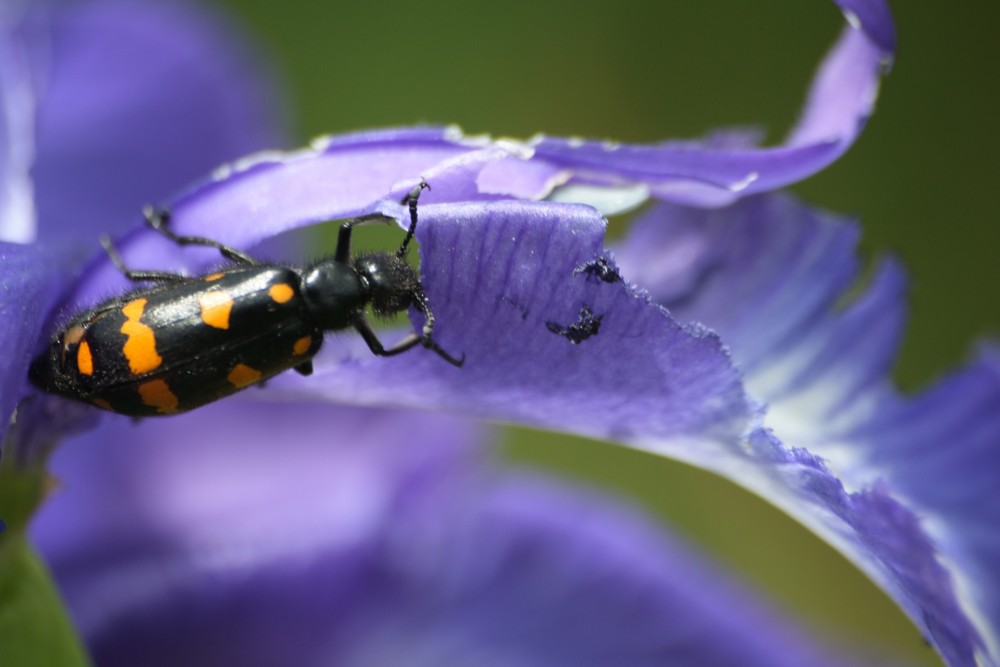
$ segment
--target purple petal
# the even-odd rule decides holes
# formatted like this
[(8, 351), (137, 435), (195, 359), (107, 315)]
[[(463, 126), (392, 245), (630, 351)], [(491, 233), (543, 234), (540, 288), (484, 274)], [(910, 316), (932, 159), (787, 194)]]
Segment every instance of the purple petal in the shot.
[[(352, 216), (379, 208), (380, 199), (400, 199), (422, 174), (433, 180), (434, 190), (425, 199), (463, 199), (483, 164), (508, 155), (493, 148), (472, 150), (450, 139), (452, 133), (445, 130), (413, 129), (376, 131), (317, 140), (312, 148), (294, 153), (260, 153), (224, 166), (171, 203), (171, 228), (178, 233), (207, 236), (236, 247), (250, 248), (264, 239), (297, 226)], [(141, 227), (141, 218), (136, 208), (133, 219), (137, 228), (118, 244), (128, 265), (168, 268), (180, 266), (184, 260), (175, 245)], [(87, 303), (111, 289), (121, 289), (127, 283), (105, 257), (93, 261), (88, 281), (81, 283), (72, 302)], [(197, 270), (219, 263), (218, 253), (210, 252), (197, 256), (199, 263), (186, 262)], [(402, 218), (403, 207), (383, 201), (389, 212)]]
[(0, 443), (3, 441), (15, 404), (22, 394), (27, 381), (27, 370), (31, 357), (37, 349), (46, 315), (69, 280), (67, 268), (72, 253), (57, 252), (55, 248), (43, 248), (0, 242), (0, 349), (4, 350), (0, 358)]
[[(347, 639), (348, 664), (393, 664), (400, 654), (416, 657), (412, 664), (470, 663), (472, 655), (490, 656), (486, 664), (593, 665), (820, 665), (829, 663), (774, 621), (775, 617), (739, 593), (726, 578), (698, 566), (690, 554), (669, 543), (638, 518), (595, 497), (535, 481), (517, 478), (486, 486), (486, 496), (464, 503), (443, 522), (422, 516), (406, 517), (384, 556), (391, 563), (378, 574), (384, 592), (376, 599), (364, 601), (362, 619), (379, 618), (384, 627), (374, 636), (352, 631)], [(379, 613), (384, 609), (398, 610), (387, 618)]]
[[(703, 456), (727, 455), (716, 451), (737, 441), (756, 414), (716, 337), (701, 329), (680, 327), (662, 310), (623, 284), (599, 283), (573, 273), (575, 268), (601, 255), (605, 222), (589, 207), (539, 203), (497, 202), (490, 204), (423, 206), (417, 236), (421, 244), (424, 287), (437, 320), (436, 341), (454, 356), (466, 355), (465, 365), (457, 370), (429, 351), (419, 350), (389, 359), (373, 357), (357, 337), (329, 337), (317, 360), (317, 373), (307, 379), (286, 374), (271, 382), (274, 391), (327, 398), (345, 403), (405, 405), (456, 412), (615, 439), (640, 434), (670, 438), (704, 438)], [(551, 329), (575, 324), (585, 306), (602, 319), (598, 331), (575, 344)]]
[(21, 24), (16, 10), (0, 8), (0, 240), (16, 242), (30, 242), (36, 234), (32, 184), (30, 172), (34, 148), (34, 116), (37, 103), (31, 63), (32, 58), (28, 45), (30, 30)]
[[(142, 554), (169, 558), (172, 552), (195, 548), (220, 555), (244, 545), (246, 559), (279, 557), (284, 550), (309, 552), (313, 537), (347, 546), (379, 527), (409, 493), (407, 485), (417, 485), (436, 466), (461, 465), (477, 432), (472, 426), (446, 417), (373, 410), (364, 411), (302, 403), (277, 406), (236, 399), (168, 420), (147, 420), (138, 425), (125, 418), (108, 416), (102, 429), (74, 439), (55, 453), (50, 469), (63, 485), (57, 500), (42, 507), (31, 534), (54, 564), (87, 559), (86, 550), (94, 550), (107, 559), (130, 559)], [(309, 523), (337, 519), (335, 531)], [(82, 617), (85, 627), (93, 623)]]
[[(873, 469), (888, 469), (886, 476), (901, 497), (910, 498), (943, 560), (954, 564), (950, 568), (963, 610), (978, 612), (976, 627), (988, 643), (987, 653), (995, 659), (1000, 652), (998, 641), (1000, 630), (1000, 538), (995, 528), (1000, 524), (1000, 398), (1000, 349), (989, 345), (966, 368), (952, 374), (922, 394), (908, 401), (884, 400), (869, 420), (859, 420), (849, 437)], [(951, 619), (930, 616), (928, 622), (946, 623)], [(948, 634), (958, 634), (959, 629), (943, 628)]]
[(880, 48), (890, 53), (895, 50), (896, 35), (890, 11), (887, 3), (883, 0), (835, 0), (836, 4), (840, 7), (847, 17), (848, 21), (859, 26)]
[[(852, 22), (818, 72), (805, 112), (784, 148), (748, 149), (743, 141), (722, 141), (712, 136), (702, 143), (689, 142), (643, 146), (544, 138), (525, 143), (464, 136), (454, 129), (391, 130), (320, 139), (311, 149), (292, 153), (264, 153), (229, 164), (173, 202), (175, 228), (180, 232), (207, 235), (238, 247), (249, 247), (271, 235), (296, 226), (363, 213), (400, 197), (420, 175), (432, 183), (437, 191), (427, 199), (441, 203), (509, 198), (542, 199), (562, 185), (641, 186), (662, 199), (719, 207), (744, 195), (786, 186), (826, 166), (850, 146), (873, 108), (882, 66), (891, 56), (892, 21), (884, 4), (871, 0), (850, 4)], [(157, 255), (148, 239), (131, 238), (128, 258), (138, 264)], [(107, 272), (98, 282), (111, 280)]]
[[(902, 330), (905, 277), (895, 261), (881, 262), (866, 290), (843, 307), (843, 294), (858, 277), (857, 227), (832, 216), (817, 213), (784, 196), (773, 196), (746, 200), (728, 209), (709, 211), (664, 205), (648, 214), (617, 254), (626, 276), (638, 280), (681, 321), (697, 320), (719, 331), (744, 373), (749, 394), (769, 403), (765, 424), (774, 434), (758, 433), (752, 439), (757, 455), (781, 470), (781, 485), (759, 485), (762, 492), (836, 544), (897, 600), (952, 665), (970, 665), (996, 653), (1000, 626), (999, 542), (994, 529), (1000, 520), (996, 489), (1000, 487), (1000, 373), (996, 351), (988, 348), (974, 364), (918, 397), (904, 398), (891, 386), (890, 373)], [(662, 257), (662, 269), (651, 264), (653, 257)]]
[(635, 513), (592, 494), (483, 468), (466, 445), (476, 434), (469, 426), (429, 415), (341, 409), (325, 406), (252, 404), (235, 400), (175, 419), (133, 425), (121, 419), (59, 451), (53, 463), (64, 487), (38, 515), (32, 534), (50, 563), (97, 664), (357, 664), (732, 665), (790, 666), (831, 664), (779, 618), (697, 557), (667, 540)]
[(61, 5), (43, 18), (33, 17), (44, 29), (35, 34), (36, 67), (46, 78), (38, 83), (35, 159), (32, 168), (40, 233), (51, 237), (71, 235), (91, 242), (98, 231), (124, 230), (144, 203), (164, 201), (165, 197), (219, 164), (281, 141), (276, 131), (274, 95), (260, 62), (251, 56), (232, 29), (206, 9), (192, 3), (145, 2), (140, 4), (114, 0)]
[(696, 206), (723, 206), (747, 195), (781, 188), (803, 179), (833, 162), (853, 144), (874, 108), (881, 76), (892, 58), (894, 41), (891, 17), (884, 1), (859, 1), (838, 3), (847, 11), (850, 20), (837, 43), (820, 67), (813, 82), (804, 113), (783, 146), (763, 149), (722, 149), (694, 142), (668, 143), (657, 146), (632, 146), (603, 142), (542, 138), (533, 143), (537, 157), (573, 170), (585, 182), (613, 184), (638, 181), (649, 185), (655, 197)]

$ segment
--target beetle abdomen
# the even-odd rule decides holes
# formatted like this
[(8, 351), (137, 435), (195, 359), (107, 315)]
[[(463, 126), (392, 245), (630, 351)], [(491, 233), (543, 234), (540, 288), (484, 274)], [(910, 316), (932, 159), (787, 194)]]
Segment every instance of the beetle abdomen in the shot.
[(299, 289), (300, 275), (292, 269), (280, 267), (233, 268), (186, 282), (137, 291), (105, 303), (73, 319), (52, 342), (48, 354), (35, 361), (31, 379), (48, 390), (124, 414), (143, 416), (179, 413), (221, 398), (311, 359), (322, 343), (322, 333), (306, 318)]

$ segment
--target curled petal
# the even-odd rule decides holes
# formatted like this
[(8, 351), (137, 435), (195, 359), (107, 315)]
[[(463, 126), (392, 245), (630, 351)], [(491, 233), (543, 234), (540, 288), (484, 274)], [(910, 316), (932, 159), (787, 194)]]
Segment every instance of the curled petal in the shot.
[[(720, 332), (743, 371), (749, 395), (768, 403), (765, 427), (750, 438), (758, 457), (778, 469), (780, 484), (761, 484), (757, 489), (836, 544), (896, 599), (951, 665), (969, 665), (996, 660), (1000, 621), (998, 563), (1000, 548), (994, 528), (1000, 520), (996, 491), (1000, 482), (1000, 370), (995, 349), (987, 347), (971, 365), (918, 396), (905, 398), (891, 384), (890, 373), (903, 326), (905, 275), (892, 259), (880, 263), (862, 292), (844, 306), (842, 297), (860, 273), (854, 252), (859, 230), (852, 223), (810, 210), (790, 198), (771, 194), (715, 212), (665, 205), (650, 213), (617, 253), (625, 274), (638, 280), (681, 321), (697, 320)], [(670, 269), (657, 269), (650, 259), (659, 254)]]
[(896, 40), (895, 30), (887, 3), (883, 0), (835, 0), (851, 24), (859, 27), (882, 49), (889, 53), (894, 52)]
[(888, 8), (882, 0), (838, 1), (849, 20), (838, 41), (820, 67), (814, 79), (803, 114), (783, 145), (772, 148), (720, 148), (695, 142), (672, 142), (650, 146), (620, 145), (616, 143), (545, 138), (533, 142), (537, 157), (572, 170), (584, 182), (615, 184), (632, 181), (646, 183), (656, 198), (698, 206), (723, 206), (751, 194), (777, 189), (797, 182), (831, 164), (853, 144), (874, 109), (881, 77), (893, 58), (894, 30)]
[[(883, 1), (842, 2), (850, 20), (840, 41), (820, 68), (804, 115), (784, 148), (748, 149), (743, 142), (710, 138), (703, 143), (628, 146), (544, 138), (527, 143), (466, 136), (452, 129), (387, 130), (318, 140), (311, 149), (292, 153), (261, 153), (226, 165), (172, 201), (176, 232), (208, 236), (244, 249), (291, 227), (378, 210), (399, 216), (395, 202), (421, 175), (437, 188), (429, 200), (437, 203), (566, 197), (558, 188), (600, 185), (627, 189), (630, 205), (648, 193), (667, 199), (716, 206), (748, 194), (789, 184), (828, 164), (850, 145), (873, 107), (882, 64), (891, 57), (893, 25)], [(240, 57), (214, 57), (214, 42), (179, 9), (162, 7), (137, 13), (122, 3), (89, 3), (54, 22), (53, 32), (66, 49), (42, 108), (37, 176), (44, 206), (42, 220), (71, 221), (74, 229), (108, 228), (107, 220), (124, 220), (128, 213), (103, 210), (101, 202), (138, 203), (161, 196), (175, 157), (194, 156), (179, 167), (185, 173), (206, 156), (259, 144), (262, 137), (255, 115), (239, 116), (240, 111), (267, 107), (253, 102), (263, 96), (254, 81), (229, 88), (230, 81), (247, 82)], [(152, 234), (137, 230), (122, 242), (128, 263), (142, 268), (177, 263)], [(218, 70), (199, 67), (199, 77), (182, 79), (195, 90), (150, 89), (145, 64), (166, 75), (178, 70), (185, 59), (210, 61)], [(89, 281), (83, 281), (71, 302), (80, 305), (123, 284), (105, 260), (95, 258)], [(91, 151), (88, 137), (101, 136), (101, 151), (113, 150), (116, 135), (128, 149), (109, 162), (126, 170), (114, 178), (92, 165), (107, 153)], [(194, 121), (172, 104), (190, 99), (217, 101), (219, 132), (210, 131), (202, 104)], [(129, 196), (110, 196), (87, 179), (100, 173), (101, 182), (128, 186)], [(143, 122), (159, 123), (163, 113), (182, 136), (147, 131)], [(136, 58), (127, 50), (158, 43), (161, 37), (176, 45)], [(156, 192), (134, 180), (146, 174), (150, 163), (162, 179)], [(80, 95), (90, 80), (86, 74), (101, 70), (99, 95)], [(57, 102), (68, 97), (92, 100), (84, 109)], [(161, 137), (165, 146), (159, 150), (137, 135)], [(184, 39), (163, 33), (163, 25), (175, 26)], [(194, 132), (213, 137), (212, 142), (191, 140)], [(108, 109), (124, 115), (122, 123), (108, 117)], [(114, 133), (95, 132), (88, 124), (108, 127)], [(151, 25), (157, 33), (148, 40), (140, 38)], [(114, 40), (105, 34), (108, 30), (131, 38)], [(112, 50), (92, 48), (94, 43), (114, 45)], [(114, 67), (106, 68), (102, 59), (112, 58)], [(73, 201), (73, 211), (59, 204)], [(228, 85), (215, 85), (220, 76)]]
[[(886, 5), (880, 0), (842, 1), (849, 20), (841, 37), (817, 72), (803, 115), (783, 146), (760, 149), (715, 136), (700, 142), (676, 142), (641, 146), (544, 137), (522, 142), (464, 135), (454, 128), (398, 129), (318, 139), (310, 149), (287, 153), (267, 151), (226, 165), (172, 201), (174, 229), (183, 233), (205, 235), (244, 249), (274, 234), (301, 225), (379, 210), (395, 216), (392, 206), (420, 176), (430, 181), (436, 191), (426, 201), (441, 203), (553, 197), (563, 202), (582, 195), (591, 187), (611, 188), (612, 195), (595, 199), (613, 206), (634, 205), (646, 196), (710, 207), (725, 205), (747, 195), (783, 187), (811, 175), (836, 159), (853, 143), (873, 109), (883, 69), (892, 56), (893, 28)], [(148, 235), (137, 232), (124, 241), (130, 260), (141, 266), (164, 252)], [(113, 284), (110, 270), (97, 277), (98, 284)]]
[[(857, 455), (875, 470), (886, 470), (886, 479), (913, 503), (943, 562), (949, 563), (962, 611), (972, 615), (976, 627), (988, 645), (982, 651), (995, 660), (1000, 653), (1000, 575), (996, 566), (1000, 559), (1000, 538), (995, 531), (1000, 519), (997, 489), (1000, 482), (1000, 352), (995, 345), (984, 346), (971, 363), (910, 400), (884, 400), (870, 420), (857, 420), (847, 439), (858, 447)], [(973, 634), (953, 615), (927, 615), (926, 622), (938, 624), (931, 633), (956, 642), (956, 650), (966, 648)]]

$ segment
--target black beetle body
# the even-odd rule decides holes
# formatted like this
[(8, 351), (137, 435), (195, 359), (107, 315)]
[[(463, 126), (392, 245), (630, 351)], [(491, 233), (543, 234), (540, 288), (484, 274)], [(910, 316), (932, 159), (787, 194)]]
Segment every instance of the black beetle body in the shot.
[[(148, 207), (144, 211), (149, 226), (179, 244), (216, 247), (232, 263), (213, 273), (192, 278), (173, 273), (128, 270), (107, 238), (101, 240), (111, 259), (130, 280), (159, 284), (126, 293), (72, 318), (54, 336), (46, 353), (33, 360), (29, 378), (41, 389), (131, 416), (155, 416), (183, 412), (220, 399), (291, 368), (306, 376), (312, 372), (312, 357), (320, 350), (324, 332), (354, 328), (377, 356), (393, 356), (421, 344), (457, 367), (463, 363), (440, 348), (433, 340), (434, 321), (416, 271), (406, 262), (405, 253), (416, 226), (418, 196), (427, 183), (422, 182), (407, 195), (412, 223), (396, 253), (370, 253), (352, 257), (350, 249), (353, 226), (386, 218), (380, 214), (347, 220), (341, 225), (335, 254), (304, 268), (260, 262), (237, 250), (202, 237), (177, 236), (167, 228), (168, 214)], [(422, 333), (412, 333), (394, 346), (385, 349), (364, 313), (369, 304), (377, 315), (394, 314), (415, 306), (427, 316)]]

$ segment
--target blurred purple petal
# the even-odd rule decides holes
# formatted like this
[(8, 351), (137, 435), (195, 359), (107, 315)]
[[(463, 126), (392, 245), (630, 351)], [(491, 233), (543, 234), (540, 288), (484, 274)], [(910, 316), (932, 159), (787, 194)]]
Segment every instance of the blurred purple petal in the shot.
[(813, 82), (803, 115), (782, 147), (759, 149), (722, 149), (695, 142), (676, 142), (653, 146), (622, 145), (605, 142), (542, 138), (534, 142), (536, 157), (573, 170), (579, 179), (596, 183), (619, 184), (623, 181), (638, 181), (648, 184), (654, 197), (696, 206), (723, 206), (750, 194), (778, 189), (799, 181), (832, 163), (852, 145), (874, 109), (881, 77), (893, 56), (894, 30), (887, 6), (880, 0), (837, 2), (853, 12), (838, 42), (821, 65)]
[(49, 237), (70, 235), (90, 242), (98, 231), (123, 230), (145, 202), (158, 202), (223, 161), (278, 143), (275, 102), (263, 64), (251, 55), (231, 29), (203, 6), (192, 3), (145, 2), (140, 4), (113, 0), (60, 4), (57, 11), (30, 15), (35, 29), (35, 62), (37, 109), (34, 128), (37, 139), (32, 170), (40, 231)]
[[(1000, 521), (996, 490), (1000, 485), (1000, 373), (995, 350), (987, 348), (975, 363), (918, 397), (902, 397), (891, 384), (890, 373), (903, 325), (905, 276), (893, 260), (882, 261), (864, 290), (845, 306), (841, 301), (860, 273), (855, 254), (858, 229), (844, 220), (808, 209), (788, 197), (774, 195), (745, 200), (727, 209), (712, 212), (663, 204), (643, 218), (617, 254), (626, 276), (640, 282), (681, 321), (697, 320), (719, 331), (744, 373), (749, 394), (769, 403), (764, 425), (774, 433), (758, 432), (751, 440), (757, 457), (781, 471), (780, 485), (759, 483), (758, 490), (838, 546), (893, 596), (952, 665), (971, 665), (988, 655), (995, 657), (1000, 624), (999, 542), (995, 529)], [(748, 476), (729, 473), (736, 481), (747, 484)]]
[[(985, 347), (971, 363), (910, 400), (882, 399), (869, 419), (859, 419), (844, 439), (858, 449), (847, 456), (862, 459), (873, 470), (880, 470), (900, 496), (910, 499), (943, 562), (948, 564), (963, 610), (975, 612), (976, 627), (988, 643), (986, 653), (995, 660), (1000, 653), (1000, 564), (1000, 499), (996, 490), (1000, 487), (1000, 352), (995, 345)], [(951, 619), (928, 615), (927, 622), (945, 624)], [(955, 634), (959, 629), (943, 626), (941, 635)]]
[[(846, 29), (830, 57), (823, 63), (813, 83), (801, 118), (786, 140), (792, 148), (836, 142), (838, 151), (832, 155), (833, 160), (846, 150), (863, 128), (874, 107), (880, 85), (879, 68), (884, 66), (883, 55), (861, 30)], [(775, 189), (764, 184), (750, 184), (749, 189), (754, 192)], [(795, 178), (784, 186), (801, 178)]]
[(890, 53), (894, 52), (896, 44), (895, 30), (888, 4), (885, 0), (834, 0), (845, 14), (849, 22), (858, 24), (863, 31), (882, 49)]
[[(486, 493), (459, 504), (443, 499), (398, 523), (382, 556), (387, 562), (377, 573), (381, 594), (362, 603), (361, 621), (348, 626), (345, 664), (394, 664), (406, 655), (405, 664), (430, 665), (438, 664), (637, 665), (819, 665), (830, 664), (718, 573), (711, 571), (629, 512), (595, 496), (530, 479), (510, 478), (481, 486)], [(359, 632), (373, 619), (378, 620), (378, 633)], [(445, 511), (431, 509), (447, 504)]]
[(831, 664), (784, 622), (722, 575), (662, 536), (642, 518), (593, 494), (485, 468), (470, 447), (477, 431), (462, 423), (427, 415), (303, 405), (253, 405), (236, 399), (175, 419), (134, 425), (122, 419), (112, 419), (103, 434), (70, 442), (53, 460), (64, 487), (38, 515), (32, 535), (51, 565), (97, 664), (385, 665), (496, 664), (581, 665), (756, 665), (771, 667)]
[(0, 7), (0, 241), (28, 242), (34, 239), (36, 232), (35, 212), (30, 171), (34, 152), (35, 111), (37, 103), (30, 40), (30, 28), (21, 24), (20, 15), (14, 5)]
[(0, 358), (0, 443), (3, 441), (15, 404), (20, 397), (26, 383), (29, 362), (39, 343), (38, 337), (48, 312), (69, 280), (67, 267), (72, 254), (68, 252), (59, 252), (55, 249), (0, 242), (0, 349), (4, 350)]
[[(172, 551), (191, 549), (220, 557), (228, 551), (249, 561), (280, 556), (285, 551), (307, 553), (314, 538), (346, 545), (367, 539), (366, 531), (378, 529), (408, 492), (407, 484), (419, 485), (435, 466), (459, 465), (472, 451), (462, 443), (478, 440), (476, 427), (444, 417), (373, 410), (365, 411), (300, 403), (279, 406), (235, 399), (168, 420), (147, 420), (137, 424), (128, 419), (107, 415), (102, 429), (74, 439), (55, 453), (50, 468), (63, 487), (54, 501), (42, 507), (33, 530), (35, 540), (54, 564), (87, 559), (86, 550), (94, 550), (106, 559), (130, 559), (140, 554), (168, 558)], [(308, 522), (335, 520), (337, 533)]]

